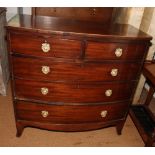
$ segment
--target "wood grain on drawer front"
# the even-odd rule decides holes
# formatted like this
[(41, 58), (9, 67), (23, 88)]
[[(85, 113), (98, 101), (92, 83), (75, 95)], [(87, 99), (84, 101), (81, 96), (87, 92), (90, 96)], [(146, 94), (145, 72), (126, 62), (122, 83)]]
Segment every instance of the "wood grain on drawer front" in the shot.
[[(102, 43), (92, 42), (88, 42), (86, 49), (86, 54), (85, 54), (87, 59), (95, 59), (99, 60), (104, 59), (104, 60), (113, 59), (127, 60), (138, 59), (142, 59), (144, 55), (145, 49), (145, 44), (134, 44), (128, 43), (130, 44), (124, 43), (110, 43), (106, 42)], [(122, 50), (122, 55), (119, 57), (118, 58), (115, 54), (115, 50), (119, 48), (123, 49)]]
[[(14, 76), (23, 78), (28, 79), (42, 80), (51, 81), (102, 81), (106, 81), (127, 80), (132, 80), (136, 79), (138, 74), (139, 74), (141, 64), (139, 62), (131, 63), (112, 62), (106, 63), (107, 62), (101, 63), (86, 63), (56, 62), (51, 61), (53, 60), (47, 59), (38, 59), (28, 58), (16, 57), (12, 57), (13, 67)], [(44, 68), (46, 71), (46, 68), (48, 68), (48, 72), (44, 72)], [(114, 72), (117, 74), (112, 74)]]
[[(20, 34), (12, 33), (10, 39), (11, 37), (11, 52), (17, 53), (24, 54), (32, 56), (37, 56), (42, 57), (40, 56), (47, 57), (52, 57), (69, 58), (79, 58), (81, 54), (81, 43), (80, 41), (64, 39), (49, 38), (45, 38), (42, 36), (34, 36), (30, 35)], [(50, 50), (47, 52), (43, 52), (42, 47), (42, 43), (45, 43), (45, 39), (50, 46)]]
[[(129, 99), (131, 95), (132, 89), (134, 86), (134, 82), (122, 83), (114, 83), (100, 84), (102, 83), (94, 84), (74, 84), (58, 83), (42, 82), (38, 82), (29, 80), (25, 80), (15, 79), (15, 90), (16, 98), (21, 99), (37, 100), (49, 102), (68, 102), (72, 103), (77, 102), (75, 103), (94, 102), (111, 102), (116, 101)], [(110, 90), (111, 88), (112, 92), (111, 96), (106, 96), (105, 93), (106, 91)], [(46, 93), (45, 95), (43, 92), (44, 90)]]
[[(32, 121), (41, 122), (62, 123), (72, 123), (93, 122), (108, 121), (112, 121), (123, 118), (127, 111), (128, 107), (128, 102), (124, 103), (125, 102), (121, 102), (116, 104), (95, 105), (90, 105), (92, 106), (86, 105), (51, 105), (39, 104), (28, 102), (18, 101), (16, 105), (16, 111), (18, 119), (28, 120)], [(43, 118), (43, 112), (46, 112), (46, 116), (45, 114)]]

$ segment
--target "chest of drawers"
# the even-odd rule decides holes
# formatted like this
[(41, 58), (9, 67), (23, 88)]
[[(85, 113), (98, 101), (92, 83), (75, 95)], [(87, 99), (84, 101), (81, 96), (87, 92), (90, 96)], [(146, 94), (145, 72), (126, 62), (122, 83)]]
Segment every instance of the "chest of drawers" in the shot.
[(44, 129), (62, 131), (83, 131), (101, 128), (111, 126), (116, 126), (117, 132), (120, 135), (130, 106), (145, 57), (150, 44), (151, 37), (136, 29), (131, 26), (127, 25), (116, 24), (106, 25), (99, 23), (65, 19), (61, 18), (37, 16), (35, 17), (28, 15), (17, 15), (7, 24), (7, 34), (12, 87), (13, 97), (13, 101), (17, 130), (17, 136), (21, 135), (24, 128), (30, 126)]

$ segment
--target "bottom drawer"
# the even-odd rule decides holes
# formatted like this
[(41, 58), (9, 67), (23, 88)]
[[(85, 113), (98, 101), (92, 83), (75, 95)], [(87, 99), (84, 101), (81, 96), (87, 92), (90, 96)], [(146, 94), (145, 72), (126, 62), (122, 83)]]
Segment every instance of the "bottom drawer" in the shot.
[(93, 122), (108, 121), (115, 120), (123, 118), (127, 111), (129, 106), (129, 102), (127, 103), (122, 102), (110, 104), (98, 105), (48, 105), (35, 103), (20, 101), (19, 100), (16, 104), (16, 111), (17, 119), (22, 120), (27, 120), (39, 122), (61, 123), (76, 123)]

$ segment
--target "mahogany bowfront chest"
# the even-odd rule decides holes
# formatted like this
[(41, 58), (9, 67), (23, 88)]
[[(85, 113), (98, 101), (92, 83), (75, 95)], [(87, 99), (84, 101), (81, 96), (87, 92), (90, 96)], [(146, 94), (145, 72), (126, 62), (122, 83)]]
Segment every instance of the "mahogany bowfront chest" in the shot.
[(133, 97), (141, 71), (142, 66), (150, 44), (151, 37), (144, 33), (129, 25), (117, 24), (105, 24), (89, 21), (72, 20), (68, 19), (54, 17), (23, 15), (18, 15), (11, 19), (7, 26), (7, 35), (9, 54), (9, 60), (10, 64), (13, 101), (17, 131), (17, 136), (21, 135), (24, 128), (28, 126), (51, 130), (64, 131), (83, 131), (102, 128), (109, 126), (116, 126), (117, 133), (120, 134), (127, 116)]

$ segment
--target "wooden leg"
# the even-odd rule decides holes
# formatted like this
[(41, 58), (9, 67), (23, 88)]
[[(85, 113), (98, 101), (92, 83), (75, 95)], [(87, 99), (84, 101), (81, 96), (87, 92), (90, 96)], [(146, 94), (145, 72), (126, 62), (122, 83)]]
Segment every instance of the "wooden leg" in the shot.
[(117, 134), (120, 135), (122, 134), (122, 130), (125, 122), (125, 120), (121, 121), (119, 121), (121, 122), (117, 124), (116, 127)]
[(22, 134), (24, 127), (21, 123), (16, 122), (16, 126), (17, 130), (16, 137), (20, 137)]

